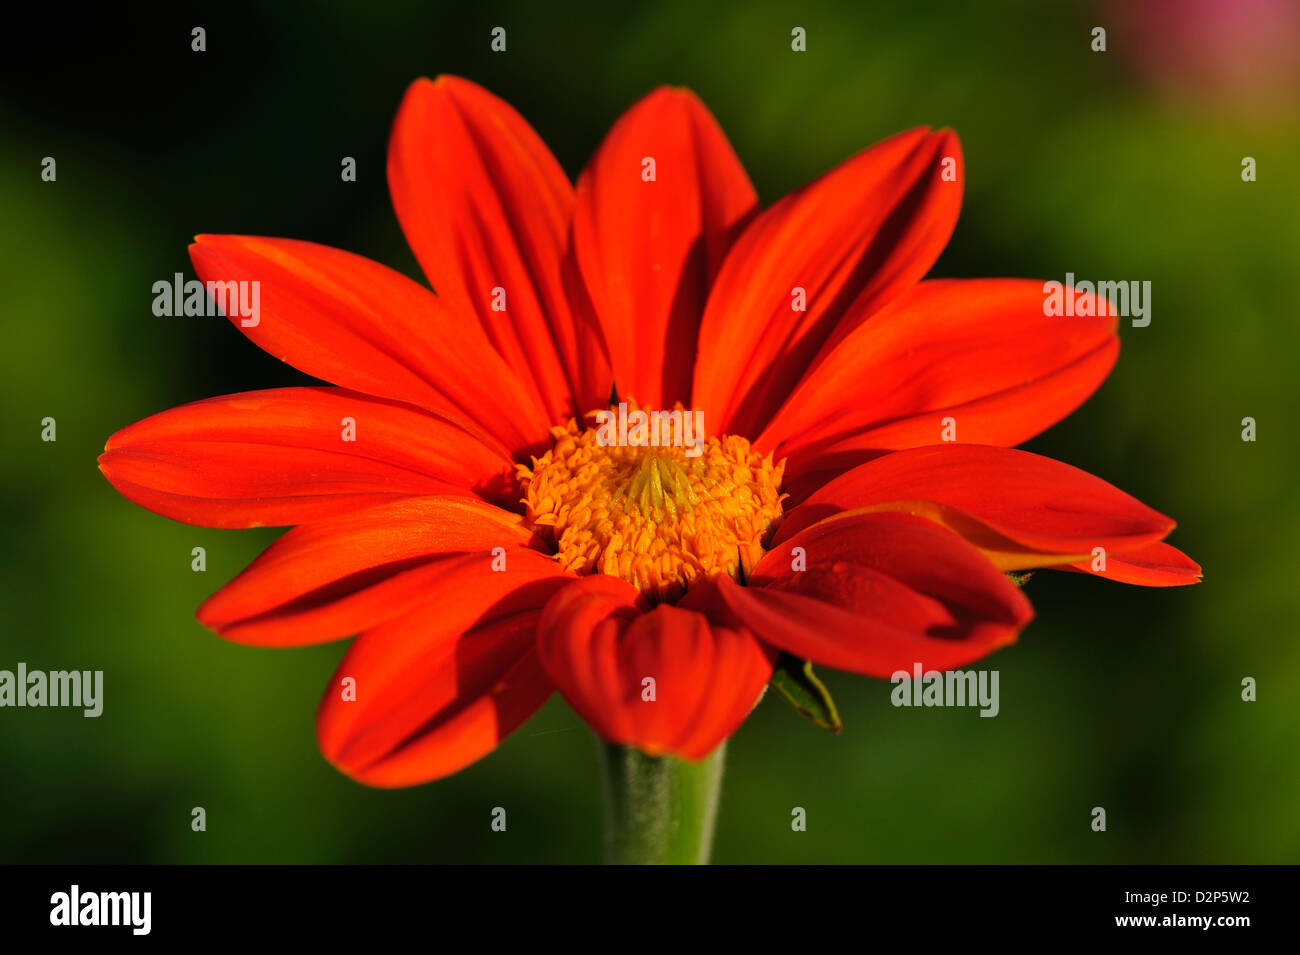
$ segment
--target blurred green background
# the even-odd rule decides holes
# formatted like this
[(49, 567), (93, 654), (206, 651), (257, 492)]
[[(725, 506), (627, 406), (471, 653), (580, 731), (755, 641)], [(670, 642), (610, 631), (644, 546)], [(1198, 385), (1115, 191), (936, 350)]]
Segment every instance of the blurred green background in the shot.
[[(185, 245), (199, 231), (280, 235), (337, 245), (419, 275), (390, 209), (383, 169), (388, 129), (405, 86), (418, 75), (463, 74), (506, 98), (537, 128), (573, 177), (621, 111), (659, 83), (689, 85), (712, 107), (767, 204), (872, 142), (919, 123), (955, 127), (965, 147), (967, 178), (962, 220), (934, 275), (1151, 280), (1154, 310), (1149, 328), (1126, 327), (1118, 369), (1085, 408), (1028, 446), (1103, 476), (1181, 522), (1171, 541), (1203, 564), (1206, 583), (1192, 589), (1138, 589), (1070, 574), (1038, 574), (1027, 587), (1039, 615), (1017, 644), (980, 665), (1001, 670), (1001, 715), (982, 720), (973, 709), (893, 709), (887, 683), (823, 672), (843, 712), (844, 734), (824, 735), (769, 694), (731, 743), (714, 859), (719, 862), (1300, 862), (1300, 685), (1296, 423), (1300, 137), (1294, 84), (1243, 43), (1244, 80), (1198, 77), (1196, 50), (1157, 57), (1152, 46), (1188, 27), (1158, 3), (608, 3), (583, 4), (320, 4), (84, 16), (49, 11), (11, 39), (0, 106), (0, 266), (4, 293), (0, 380), (4, 427), (0, 667), (103, 669), (106, 707), (98, 720), (64, 709), (0, 709), (0, 862), (586, 862), (599, 860), (599, 773), (591, 734), (558, 697), (492, 756), (442, 782), (403, 791), (371, 791), (334, 772), (316, 752), (313, 713), (344, 645), (264, 651), (224, 643), (194, 622), (194, 609), (273, 540), (276, 530), (221, 532), (170, 523), (119, 498), (94, 463), (112, 431), (161, 409), (212, 395), (306, 380), (245, 340), (225, 320), (153, 317), (151, 283), (191, 269)], [(357, 157), (359, 181), (340, 182), (340, 157)], [(507, 28), (508, 52), (489, 52), (491, 27)], [(507, 807), (508, 832), (490, 831), (491, 807)], [(207, 28), (207, 53), (190, 52), (193, 25)], [(807, 29), (807, 53), (790, 52), (791, 27)], [(57, 158), (57, 183), (40, 181), (41, 157)], [(190, 549), (207, 548), (208, 572), (191, 572)], [(1108, 832), (1090, 830), (1091, 807), (1107, 808)], [(1241, 418), (1258, 419), (1258, 442), (1241, 441)], [(1095, 25), (1108, 27), (1107, 52), (1089, 49)], [(43, 417), (57, 418), (57, 443), (39, 440)], [(206, 807), (207, 832), (190, 831), (192, 806)], [(1240, 701), (1244, 676), (1258, 680), (1258, 702)], [(1241, 181), (1243, 156), (1257, 158), (1258, 182)], [(807, 832), (790, 831), (793, 806), (807, 809)]]

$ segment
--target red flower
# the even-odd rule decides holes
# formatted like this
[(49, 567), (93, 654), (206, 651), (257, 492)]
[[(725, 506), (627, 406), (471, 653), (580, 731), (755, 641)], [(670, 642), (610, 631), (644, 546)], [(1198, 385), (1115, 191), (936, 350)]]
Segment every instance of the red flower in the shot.
[[(621, 117), (573, 188), (539, 137), (510, 106), (465, 79), (415, 82), (401, 106), (390, 145), (388, 176), (399, 220), (436, 294), (375, 262), (306, 241), (199, 235), (190, 254), (205, 281), (260, 281), (261, 320), (242, 331), (268, 352), (337, 387), (286, 388), (214, 398), (158, 414), (114, 434), (99, 462), (108, 479), (128, 498), (171, 519), (221, 528), (297, 524), (198, 611), (202, 623), (237, 643), (296, 646), (357, 635), (324, 699), (317, 722), (322, 751), (339, 769), (371, 785), (404, 786), (450, 774), (484, 755), (558, 690), (603, 737), (658, 752), (701, 758), (740, 725), (770, 679), (777, 650), (866, 675), (965, 665), (1014, 640), (1033, 610), (1003, 571), (1043, 567), (1092, 571), (1095, 548), (1105, 548), (1105, 577), (1152, 586), (1195, 582), (1200, 568), (1162, 540), (1175, 524), (1097, 477), (1034, 454), (1009, 449), (1069, 414), (1102, 382), (1118, 355), (1115, 317), (1045, 317), (1041, 283), (1023, 280), (921, 281), (950, 236), (960, 206), (961, 154), (955, 134), (916, 129), (877, 144), (765, 211), (714, 118), (689, 91), (659, 88)], [(586, 415), (609, 404), (611, 389), (646, 408), (701, 410), (708, 440), (698, 448), (616, 446), (599, 440)], [(961, 444), (939, 440), (955, 422)]]

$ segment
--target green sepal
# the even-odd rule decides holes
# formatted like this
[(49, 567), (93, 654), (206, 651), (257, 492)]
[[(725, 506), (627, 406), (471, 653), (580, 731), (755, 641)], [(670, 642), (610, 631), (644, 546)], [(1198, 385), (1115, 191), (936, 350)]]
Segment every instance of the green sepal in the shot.
[(825, 686), (814, 673), (811, 662), (783, 652), (777, 661), (770, 686), (799, 713), (821, 728), (839, 734), (843, 726), (831, 695)]

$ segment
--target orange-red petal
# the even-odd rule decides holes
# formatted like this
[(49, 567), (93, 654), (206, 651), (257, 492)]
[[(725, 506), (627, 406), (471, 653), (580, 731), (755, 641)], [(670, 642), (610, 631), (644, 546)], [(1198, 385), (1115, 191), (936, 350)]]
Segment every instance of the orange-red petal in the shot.
[(639, 590), (616, 578), (594, 574), (560, 591), (546, 606), (539, 627), (539, 651), (543, 666), (573, 708), (605, 739), (636, 746), (651, 755), (674, 754), (690, 759), (701, 759), (735, 731), (754, 706), (772, 674), (771, 655), (744, 629), (710, 624), (704, 614), (664, 604), (648, 611)]
[(845, 469), (886, 451), (939, 443), (947, 426), (953, 427), (957, 442), (1009, 446), (1028, 440), (1072, 412), (1095, 391), (1112, 368), (1119, 349), (1115, 316), (1087, 317), (1044, 316), (1042, 282), (1022, 280), (942, 280), (921, 282), (846, 335), (810, 370), (771, 421), (756, 445), (788, 459), (786, 472), (797, 497), (803, 476)]
[(1185, 554), (1168, 544), (1162, 542), (1116, 554), (1106, 554), (1105, 570), (1100, 570), (1101, 564), (1095, 557), (1070, 565), (1050, 568), (1086, 573), (1119, 582), (1154, 587), (1181, 586), (1199, 583), (1201, 579), (1201, 567)]
[(247, 328), (238, 314), (228, 318), (266, 352), (315, 377), (368, 394), (403, 401), (447, 415), (492, 438), (511, 454), (544, 442), (556, 419), (549, 415), (520, 377), (507, 367), (469, 316), (448, 308), (427, 289), (391, 269), (363, 257), (322, 245), (294, 240), (230, 235), (199, 235), (189, 251), (201, 279), (214, 282), (243, 281), (259, 283), (260, 309), (256, 324)]
[[(916, 129), (893, 137), (867, 149), (759, 215), (738, 238), (719, 272), (701, 320), (692, 405), (704, 411), (709, 432), (757, 436), (827, 341), (844, 334), (927, 273), (950, 237), (959, 211), (963, 177), (959, 142), (953, 132)], [(954, 179), (944, 179), (945, 160), (951, 160)]]
[(1077, 562), (1098, 546), (1115, 553), (1138, 550), (1165, 538), (1175, 523), (1102, 479), (1061, 462), (1020, 450), (959, 444), (947, 444), (894, 452), (853, 469), (824, 486), (791, 511), (774, 538), (773, 548), (826, 517), (844, 512), (887, 511), (911, 513), (943, 525), (970, 541), (1005, 571)]
[[(498, 352), (554, 423), (587, 411), (608, 396), (608, 374), (595, 331), (574, 316), (566, 297), (562, 273), (574, 200), (572, 184), (539, 136), (510, 105), (469, 80), (443, 75), (436, 80), (419, 79), (407, 91), (394, 125), (388, 156), (388, 178), (396, 212), (411, 247), (438, 295), (463, 319), (475, 318)], [(504, 309), (493, 292), (504, 289)]]
[[(337, 388), (307, 387), (247, 392), (208, 399), (161, 412), (125, 428), (111, 436), (98, 462), (107, 479), (127, 498), (159, 514), (186, 523), (225, 528), (293, 524), (330, 517), (402, 496), (471, 493), (511, 464), (508, 457), (447, 420), (409, 406)], [(355, 440), (343, 439), (351, 427)]]
[(383, 788), (414, 785), (454, 773), (486, 754), (541, 706), (553, 690), (536, 657), (536, 632), (540, 606), (570, 579), (558, 576), (516, 579), (514, 572), (492, 572), (484, 565), (465, 563), (459, 573), (446, 576), (429, 587), (423, 601), (385, 623), (371, 627), (357, 638), (340, 664), (322, 700), (317, 719), (318, 740), (325, 757), (341, 771), (362, 782)]
[[(495, 559), (508, 568), (512, 561), (523, 563), (517, 570), (544, 576), (554, 571), (553, 561), (534, 553), (515, 554), (528, 545), (531, 536), (519, 516), (470, 497), (409, 497), (363, 509), (343, 517), (313, 522), (289, 530), (240, 574), (203, 604), (198, 613), (200, 622), (232, 641), (269, 646), (301, 645), (346, 637), (400, 610), (404, 604), (422, 600), (424, 588), (453, 572), (490, 569)], [(433, 567), (448, 558), (472, 554), (475, 559)]]
[(721, 129), (705, 106), (688, 90), (663, 87), (644, 97), (617, 121), (579, 179), (573, 229), (574, 249), (588, 295), (604, 333), (619, 394), (634, 396), (643, 407), (669, 408), (676, 400), (689, 401), (696, 334), (709, 287), (738, 231), (756, 208), (757, 195)]
[(1032, 618), (1034, 612), (1020, 590), (977, 549), (949, 531), (923, 519), (904, 514), (852, 512), (814, 524), (776, 546), (758, 563), (745, 587), (724, 576), (716, 581), (721, 595), (736, 618), (763, 641), (816, 663), (884, 678), (920, 662), (927, 669), (945, 669), (970, 663), (1009, 643)]

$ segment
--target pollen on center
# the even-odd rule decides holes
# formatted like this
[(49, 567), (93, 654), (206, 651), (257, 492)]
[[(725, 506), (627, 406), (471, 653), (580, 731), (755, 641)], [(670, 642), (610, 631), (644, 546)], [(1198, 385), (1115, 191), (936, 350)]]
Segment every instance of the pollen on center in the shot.
[(697, 580), (725, 574), (738, 579), (758, 562), (782, 509), (781, 485), (784, 465), (752, 450), (747, 439), (736, 435), (702, 437), (695, 448), (678, 445), (632, 446), (601, 441), (596, 428), (581, 428), (574, 420), (551, 429), (554, 446), (529, 466), (517, 465), (529, 522), (554, 544), (557, 560), (565, 568), (581, 574), (603, 573), (624, 579), (655, 601), (676, 600)]

